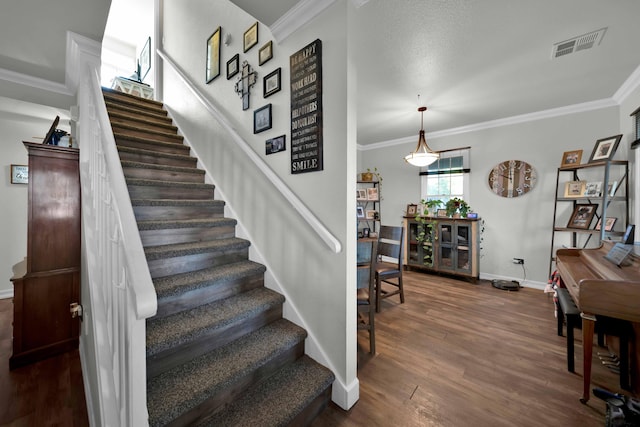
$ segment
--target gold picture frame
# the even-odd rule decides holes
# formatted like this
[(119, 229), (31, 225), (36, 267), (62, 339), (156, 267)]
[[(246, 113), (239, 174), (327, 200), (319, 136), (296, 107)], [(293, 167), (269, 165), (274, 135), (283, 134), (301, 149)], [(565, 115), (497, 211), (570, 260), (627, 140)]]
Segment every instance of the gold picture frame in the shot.
[(208, 84), (220, 75), (220, 47), (221, 27), (218, 27), (211, 36), (207, 39), (206, 60), (206, 83)]
[(259, 61), (259, 65), (262, 65), (267, 62), (271, 59), (273, 58), (273, 50), (272, 41), (269, 41), (259, 49), (259, 53), (258, 55)]
[(578, 166), (581, 164), (581, 160), (583, 152), (583, 150), (574, 150), (570, 151), (564, 152), (562, 159), (561, 167), (569, 167)]
[(569, 181), (565, 183), (564, 198), (572, 198), (583, 197), (585, 193), (586, 187), (586, 181)]
[(244, 32), (243, 41), (243, 49), (245, 53), (258, 43), (258, 22), (257, 22)]

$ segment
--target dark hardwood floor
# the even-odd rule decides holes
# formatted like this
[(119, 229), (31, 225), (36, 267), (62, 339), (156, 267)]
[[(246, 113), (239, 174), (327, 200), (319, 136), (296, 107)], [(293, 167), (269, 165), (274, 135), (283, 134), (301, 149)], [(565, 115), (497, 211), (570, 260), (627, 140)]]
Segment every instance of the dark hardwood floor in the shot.
[[(582, 389), (582, 350), (579, 330), (576, 339), (576, 374), (566, 370), (566, 338), (557, 336), (552, 299), (539, 290), (528, 289), (512, 292), (495, 289), (487, 282), (481, 281), (477, 284), (414, 272), (404, 272), (406, 304), (399, 304), (399, 298), (384, 299), (382, 311), (376, 315), (376, 355), (369, 355), (368, 331), (358, 331), (358, 375), (360, 386), (360, 399), (348, 413), (331, 404), (311, 426), (520, 426), (604, 426), (605, 402), (593, 397), (586, 406), (579, 402)], [(604, 368), (595, 354), (599, 349), (594, 349), (592, 385), (620, 392), (618, 377)]]
[(9, 359), (12, 353), (11, 337), (12, 333), (13, 305), (11, 299), (0, 299), (0, 426), (25, 427), (55, 426), (66, 427), (89, 426), (83, 385), (79, 354), (77, 350), (9, 371)]
[[(477, 284), (413, 272), (405, 272), (406, 303), (400, 305), (395, 297), (384, 301), (382, 312), (376, 316), (377, 355), (369, 355), (367, 331), (358, 332), (358, 375), (360, 383), (360, 401), (349, 411), (344, 411), (332, 404), (311, 426), (573, 426), (604, 426), (605, 403), (593, 397), (586, 406), (579, 403), (582, 387), (582, 351), (579, 335), (576, 339), (576, 374), (566, 371), (565, 337), (557, 337), (552, 300), (540, 290), (527, 289), (513, 292), (497, 290), (482, 280)], [(0, 300), (0, 426), (88, 426), (78, 352), (72, 352), (11, 371), (7, 368), (11, 352), (12, 300)], [(618, 378), (599, 363), (596, 357), (593, 366), (593, 385), (620, 392)]]

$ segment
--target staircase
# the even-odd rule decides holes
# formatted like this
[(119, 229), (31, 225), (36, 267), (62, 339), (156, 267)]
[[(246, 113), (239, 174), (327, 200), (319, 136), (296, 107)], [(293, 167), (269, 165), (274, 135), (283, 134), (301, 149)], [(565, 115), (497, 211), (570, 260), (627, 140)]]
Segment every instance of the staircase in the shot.
[(304, 354), (305, 330), (282, 318), (283, 296), (264, 287), (265, 266), (248, 260), (249, 241), (235, 237), (236, 220), (223, 216), (224, 201), (214, 199), (214, 186), (205, 182), (204, 171), (197, 169), (197, 162), (160, 103), (103, 88), (103, 93), (151, 275), (158, 297), (157, 315), (147, 320), (147, 402), (150, 426), (206, 425), (211, 426), (289, 426), (308, 425), (324, 409), (330, 398), (334, 374)]

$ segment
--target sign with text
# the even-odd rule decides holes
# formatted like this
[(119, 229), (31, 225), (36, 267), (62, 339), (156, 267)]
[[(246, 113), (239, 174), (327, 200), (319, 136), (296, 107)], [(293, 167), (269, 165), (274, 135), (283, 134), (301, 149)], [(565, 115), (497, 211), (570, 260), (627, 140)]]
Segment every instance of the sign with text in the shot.
[(296, 174), (323, 170), (323, 137), (322, 114), (322, 41), (318, 39), (290, 56), (291, 114), (291, 173)]

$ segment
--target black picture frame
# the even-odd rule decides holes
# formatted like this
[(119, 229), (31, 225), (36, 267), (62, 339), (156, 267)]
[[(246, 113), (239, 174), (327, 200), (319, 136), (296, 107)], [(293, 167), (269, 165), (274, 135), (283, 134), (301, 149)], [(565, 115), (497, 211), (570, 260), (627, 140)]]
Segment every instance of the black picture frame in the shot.
[(620, 134), (597, 140), (589, 160), (589, 163), (593, 162), (602, 161), (607, 161), (612, 159), (615, 153), (621, 139), (623, 135)]
[(263, 98), (266, 98), (280, 91), (281, 89), (281, 66), (275, 70), (267, 75), (263, 79)]
[(277, 137), (269, 139), (265, 142), (266, 155), (274, 154), (279, 152), (286, 151), (286, 135), (283, 134)]
[(220, 50), (221, 28), (219, 26), (207, 40), (206, 57), (206, 83), (208, 84), (220, 75)]
[(151, 37), (148, 37), (146, 42), (140, 54), (138, 63), (140, 69), (138, 73), (139, 80), (143, 81), (149, 71), (151, 67)]
[(271, 129), (272, 125), (272, 104), (268, 104), (264, 106), (255, 110), (254, 111), (254, 126), (253, 133), (255, 134)]
[(231, 59), (227, 61), (226, 66), (226, 76), (227, 80), (231, 79), (233, 77), (239, 72), (239, 54), (235, 54)]
[(258, 22), (256, 21), (253, 25), (244, 32), (243, 39), (243, 49), (245, 53), (258, 43)]
[(260, 66), (267, 62), (271, 59), (273, 58), (273, 46), (272, 41), (269, 41), (259, 49), (258, 57)]

